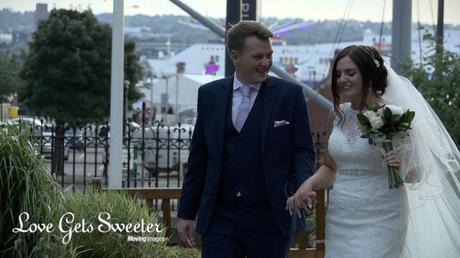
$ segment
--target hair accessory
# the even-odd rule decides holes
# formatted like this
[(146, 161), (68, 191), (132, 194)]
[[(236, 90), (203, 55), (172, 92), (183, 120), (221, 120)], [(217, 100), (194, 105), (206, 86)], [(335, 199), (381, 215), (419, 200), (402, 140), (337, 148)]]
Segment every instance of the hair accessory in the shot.
[(379, 62), (374, 56), (374, 55), (373, 51), (371, 47), (367, 47), (367, 46), (366, 46), (361, 45), (357, 47), (359, 48), (366, 54), (371, 58), (376, 66), (376, 68), (380, 68), (381, 64)]

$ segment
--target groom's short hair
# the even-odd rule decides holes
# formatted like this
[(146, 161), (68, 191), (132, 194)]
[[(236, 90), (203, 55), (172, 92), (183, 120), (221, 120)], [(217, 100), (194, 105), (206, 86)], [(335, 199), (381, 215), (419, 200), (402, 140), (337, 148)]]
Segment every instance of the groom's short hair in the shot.
[(226, 46), (230, 54), (232, 50), (240, 51), (244, 48), (245, 40), (249, 37), (254, 36), (262, 40), (267, 40), (273, 36), (273, 34), (263, 23), (255, 21), (244, 20), (237, 23), (231, 26), (227, 33), (227, 39)]

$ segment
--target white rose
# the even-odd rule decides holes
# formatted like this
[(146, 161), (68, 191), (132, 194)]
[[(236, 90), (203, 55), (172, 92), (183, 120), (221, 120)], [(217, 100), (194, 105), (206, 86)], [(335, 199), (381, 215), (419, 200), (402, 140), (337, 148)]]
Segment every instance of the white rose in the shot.
[(401, 116), (404, 112), (404, 110), (399, 106), (391, 105), (387, 105), (385, 106), (391, 110), (393, 115), (397, 115)]
[(369, 121), (371, 125), (372, 129), (372, 131), (376, 131), (381, 128), (384, 124), (384, 123), (381, 117), (377, 116), (370, 118)]
[(372, 111), (366, 111), (363, 113), (369, 120), (374, 119), (379, 116), (376, 114), (378, 113), (376, 113)]

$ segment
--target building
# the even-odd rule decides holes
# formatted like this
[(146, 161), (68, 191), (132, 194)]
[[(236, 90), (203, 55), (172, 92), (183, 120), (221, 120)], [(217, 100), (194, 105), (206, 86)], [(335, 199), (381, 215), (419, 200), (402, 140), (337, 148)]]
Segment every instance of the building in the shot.
[(46, 3), (37, 3), (36, 6), (35, 17), (34, 18), (35, 24), (35, 28), (37, 28), (40, 21), (48, 19), (48, 15), (49, 15), (48, 11), (48, 7)]
[[(151, 100), (165, 111), (165, 107), (170, 107), (179, 113), (185, 110), (195, 110), (196, 104), (198, 87), (212, 80), (223, 78), (225, 63), (225, 45), (221, 43), (210, 43), (206, 44), (195, 44), (175, 55), (164, 59), (149, 59), (148, 62), (156, 81), (152, 92), (145, 92), (145, 100)], [(363, 41), (304, 45), (298, 46), (282, 45), (274, 45), (273, 63), (289, 72), (301, 81), (305, 83), (330, 100), (332, 100), (330, 92), (330, 76), (331, 62), (337, 51), (349, 45), (372, 45), (380, 48), (386, 62), (390, 64), (391, 44), (391, 35), (377, 35), (368, 30), (364, 32)], [(313, 131), (320, 131), (324, 129), (329, 110), (324, 110), (307, 98), (310, 120)], [(412, 40), (412, 60), (417, 64), (433, 50), (428, 42), (420, 41), (419, 32), (415, 30)], [(460, 30), (446, 30), (444, 48), (460, 55)], [(177, 63), (182, 63), (182, 75), (177, 73)], [(209, 70), (212, 65), (212, 71)]]
[(140, 88), (140, 90), (144, 95), (143, 101), (147, 102), (149, 107), (153, 107), (154, 115), (153, 120), (162, 120), (168, 124), (176, 124), (179, 122), (187, 124), (194, 124), (196, 113), (196, 105), (198, 97), (198, 88), (202, 85), (215, 80), (223, 78), (223, 76), (217, 75), (191, 74), (185, 73), (170, 73), (154, 78), (152, 82), (152, 87), (148, 88)]

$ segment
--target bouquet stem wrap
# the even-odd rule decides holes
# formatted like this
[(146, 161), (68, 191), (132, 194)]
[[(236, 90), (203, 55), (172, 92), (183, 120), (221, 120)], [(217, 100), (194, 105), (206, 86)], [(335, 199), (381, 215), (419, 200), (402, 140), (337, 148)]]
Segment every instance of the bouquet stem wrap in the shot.
[[(400, 175), (399, 170), (398, 168), (387, 165), (388, 169), (388, 176), (389, 188), (391, 189), (395, 188), (399, 188), (403, 186), (403, 181)], [(385, 140), (383, 143), (383, 147), (386, 153), (393, 150), (393, 144), (391, 140)]]

